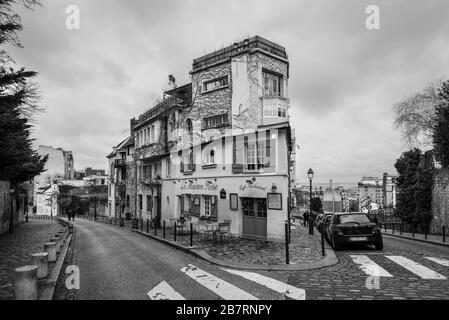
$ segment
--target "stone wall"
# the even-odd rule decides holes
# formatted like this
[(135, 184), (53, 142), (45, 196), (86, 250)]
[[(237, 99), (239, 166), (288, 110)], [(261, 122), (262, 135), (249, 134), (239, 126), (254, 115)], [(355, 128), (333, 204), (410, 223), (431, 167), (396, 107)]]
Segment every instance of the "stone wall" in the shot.
[(434, 216), (431, 227), (433, 232), (440, 232), (442, 225), (445, 225), (447, 229), (449, 226), (449, 169), (444, 170), (439, 170), (435, 172), (433, 180), (432, 199), (432, 211)]
[[(10, 184), (8, 181), (0, 181), (0, 235), (8, 231), (11, 217), (11, 207)], [(15, 227), (22, 221), (24, 216), (24, 212), (25, 200), (26, 196), (16, 192), (15, 200), (13, 203), (13, 223)]]

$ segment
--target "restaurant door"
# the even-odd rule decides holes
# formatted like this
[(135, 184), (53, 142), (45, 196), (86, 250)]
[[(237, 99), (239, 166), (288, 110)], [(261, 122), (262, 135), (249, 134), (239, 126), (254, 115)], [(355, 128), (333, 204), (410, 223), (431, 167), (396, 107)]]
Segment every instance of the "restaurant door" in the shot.
[(267, 234), (267, 203), (265, 198), (242, 198), (243, 224), (243, 230), (242, 232), (244, 236), (256, 237), (261, 238), (266, 238)]

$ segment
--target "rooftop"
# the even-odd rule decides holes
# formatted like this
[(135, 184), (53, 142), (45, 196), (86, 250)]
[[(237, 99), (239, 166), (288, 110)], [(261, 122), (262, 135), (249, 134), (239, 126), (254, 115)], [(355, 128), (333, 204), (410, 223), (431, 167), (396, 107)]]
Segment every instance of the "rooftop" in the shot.
[(255, 36), (239, 42), (237, 42), (220, 50), (217, 50), (209, 54), (203, 56), (194, 60), (193, 63), (192, 71), (194, 71), (216, 63), (230, 58), (241, 53), (243, 51), (253, 49), (260, 49), (280, 58), (284, 59), (288, 59), (287, 53), (285, 48), (275, 43), (263, 38), (259, 36)]

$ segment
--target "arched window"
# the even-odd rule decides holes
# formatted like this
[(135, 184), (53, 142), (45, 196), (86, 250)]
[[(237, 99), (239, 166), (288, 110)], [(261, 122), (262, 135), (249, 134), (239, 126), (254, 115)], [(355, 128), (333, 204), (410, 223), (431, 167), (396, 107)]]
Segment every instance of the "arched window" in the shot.
[(207, 159), (208, 164), (215, 164), (215, 149), (213, 149), (208, 153), (208, 157)]

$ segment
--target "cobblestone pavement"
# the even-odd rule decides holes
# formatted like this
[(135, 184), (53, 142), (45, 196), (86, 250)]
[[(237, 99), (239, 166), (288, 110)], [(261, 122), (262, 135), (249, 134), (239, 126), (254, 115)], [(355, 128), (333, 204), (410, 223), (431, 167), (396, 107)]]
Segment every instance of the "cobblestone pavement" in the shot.
[[(193, 244), (197, 249), (201, 249), (205, 251), (214, 258), (224, 261), (239, 263), (266, 265), (284, 265), (286, 260), (285, 257), (285, 243), (279, 242), (245, 239), (234, 236), (230, 238), (226, 237), (220, 242), (211, 236), (206, 238), (202, 235), (194, 234), (193, 239)], [(318, 262), (323, 259), (320, 241), (314, 236), (308, 235), (308, 229), (302, 226), (295, 224), (292, 231), (291, 240), (289, 247), (289, 258), (291, 264), (308, 263)], [(177, 236), (177, 242), (182, 245), (186, 246), (190, 246), (190, 236), (187, 229), (186, 232)], [(174, 241), (174, 235), (171, 230), (167, 230), (165, 239)], [(158, 229), (157, 236), (163, 237), (162, 230)], [(154, 235), (154, 229), (150, 228), (149, 233)], [(144, 222), (143, 231), (147, 231), (146, 226)]]
[[(380, 252), (370, 248), (362, 247), (353, 247), (336, 253), (341, 263), (333, 266), (309, 271), (293, 272), (288, 273), (288, 283), (306, 290), (308, 299), (328, 299), (347, 300), (359, 299), (364, 300), (379, 299), (386, 300), (395, 299), (399, 300), (406, 299), (449, 299), (449, 266), (444, 266), (430, 261), (424, 257), (433, 257), (449, 260), (449, 249), (433, 245), (417, 243), (411, 240), (406, 240), (384, 236), (384, 251)], [(351, 255), (365, 255), (375, 263), (389, 272), (393, 277), (379, 277), (379, 287), (374, 285), (373, 280), (352, 260)], [(386, 256), (401, 256), (411, 260), (440, 274), (447, 279), (424, 279), (408, 270), (403, 266), (392, 261)]]
[(44, 247), (44, 243), (46, 242), (60, 230), (60, 226), (56, 221), (50, 220), (29, 220), (29, 222), (22, 224), (14, 230), (14, 234), (7, 234), (0, 235), (0, 300), (9, 300), (14, 298), (13, 277), (14, 269), (31, 264), (31, 254), (42, 252)]

